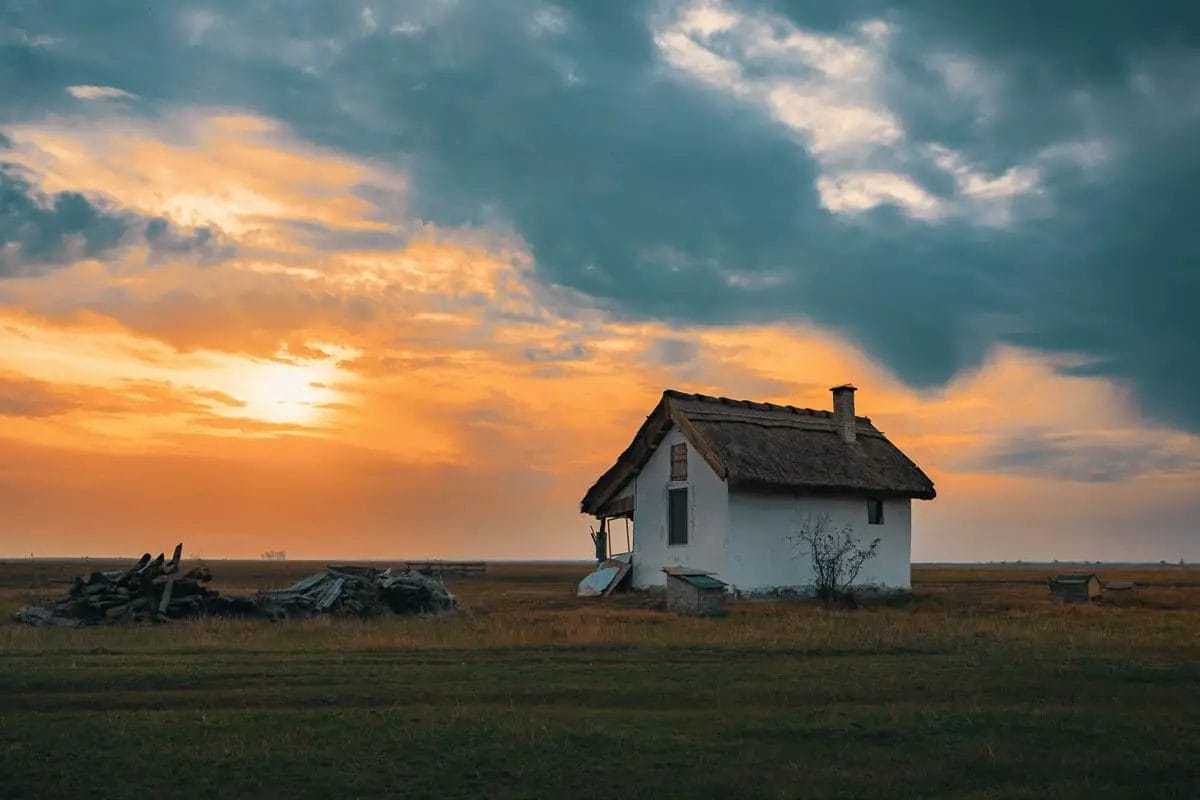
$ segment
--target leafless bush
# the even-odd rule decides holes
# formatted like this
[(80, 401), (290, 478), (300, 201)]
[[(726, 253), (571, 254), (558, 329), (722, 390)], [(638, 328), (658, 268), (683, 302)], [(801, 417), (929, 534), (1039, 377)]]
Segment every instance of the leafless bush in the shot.
[(791, 539), (798, 552), (798, 557), (809, 556), (811, 560), (816, 596), (827, 604), (838, 602), (854, 603), (852, 587), (864, 563), (877, 555), (880, 539), (876, 538), (864, 547), (850, 525), (834, 530), (829, 514), (803, 516), (798, 532)]

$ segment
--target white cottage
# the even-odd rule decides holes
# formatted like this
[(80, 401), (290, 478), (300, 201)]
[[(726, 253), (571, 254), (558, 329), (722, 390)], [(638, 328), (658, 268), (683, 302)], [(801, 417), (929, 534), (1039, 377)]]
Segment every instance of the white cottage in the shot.
[(833, 412), (667, 391), (614, 465), (587, 491), (580, 510), (601, 520), (596, 553), (601, 560), (611, 552), (607, 542), (614, 518), (632, 520), (632, 584), (636, 589), (664, 585), (663, 566), (682, 565), (710, 571), (739, 592), (812, 585), (811, 566), (792, 540), (805, 516), (828, 514), (835, 529), (849, 524), (862, 541), (880, 538), (878, 555), (864, 565), (857, 583), (900, 589), (910, 587), (911, 499), (933, 499), (935, 488), (923, 471), (864, 417), (855, 417), (853, 385), (833, 387)]

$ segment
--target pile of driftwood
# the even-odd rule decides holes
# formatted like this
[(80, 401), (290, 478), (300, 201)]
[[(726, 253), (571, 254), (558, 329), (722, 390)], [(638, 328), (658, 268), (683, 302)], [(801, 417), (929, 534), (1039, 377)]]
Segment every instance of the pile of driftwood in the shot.
[(148, 553), (127, 570), (96, 572), (75, 578), (66, 597), (42, 606), (25, 606), (12, 614), (14, 620), (32, 625), (73, 627), (150, 621), (167, 622), (199, 615), (258, 617), (273, 619), (323, 614), (369, 616), (387, 613), (412, 614), (448, 611), (456, 608), (456, 601), (440, 580), (414, 572), (398, 572), (355, 566), (335, 566), (305, 578), (286, 589), (261, 592), (254, 598), (223, 595), (205, 585), (213, 579), (208, 567), (201, 566), (182, 574), (180, 570), (181, 543), (168, 561), (163, 553), (154, 558)]
[(203, 613), (230, 615), (257, 614), (259, 610), (254, 602), (241, 598), (224, 597), (204, 585), (212, 579), (211, 572), (204, 566), (180, 573), (181, 543), (168, 561), (161, 552), (155, 559), (148, 552), (127, 570), (96, 572), (75, 578), (66, 597), (43, 606), (26, 606), (12, 615), (15, 620), (33, 625), (77, 626), (150, 620), (170, 621)]
[(291, 617), (327, 613), (339, 615), (373, 616), (385, 613), (414, 614), (448, 611), (456, 608), (456, 600), (440, 580), (414, 572), (396, 572), (360, 566), (330, 566), (323, 572), (313, 574), (284, 589), (259, 593), (258, 600), (262, 606), (281, 616)]

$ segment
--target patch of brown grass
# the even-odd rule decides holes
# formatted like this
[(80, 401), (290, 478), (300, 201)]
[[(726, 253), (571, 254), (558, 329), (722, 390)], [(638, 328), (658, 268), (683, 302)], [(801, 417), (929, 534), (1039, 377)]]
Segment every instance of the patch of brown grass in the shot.
[[(6, 621), (8, 613), (20, 605), (60, 595), (67, 587), (51, 580), (94, 569), (117, 568), (121, 563), (56, 561), (52, 562), (10, 562), (0, 566), (0, 649), (8, 651), (86, 651), (98, 646), (123, 651), (232, 649), (261, 651), (306, 649), (337, 650), (607, 646), (650, 648), (694, 647), (793, 649), (809, 651), (929, 650), (954, 651), (987, 642), (1016, 647), (1088, 646), (1153, 648), (1170, 645), (1181, 632), (1200, 634), (1200, 585), (1191, 586), (1189, 568), (1105, 570), (1104, 579), (1135, 579), (1144, 585), (1138, 596), (1122, 604), (1062, 605), (1049, 597), (1043, 568), (917, 566), (911, 596), (869, 598), (859, 610), (829, 610), (808, 601), (729, 601), (723, 618), (697, 619), (668, 613), (659, 594), (632, 592), (601, 600), (582, 600), (574, 596), (575, 583), (587, 567), (543, 564), (498, 564), (481, 576), (446, 578), (462, 605), (461, 613), (442, 617), (360, 620), (323, 618), (279, 623), (243, 620), (205, 619), (171, 626), (72, 630), (32, 629)], [(246, 593), (291, 582), (324, 566), (313, 562), (229, 562), (209, 562), (217, 578), (212, 586), (226, 593)]]

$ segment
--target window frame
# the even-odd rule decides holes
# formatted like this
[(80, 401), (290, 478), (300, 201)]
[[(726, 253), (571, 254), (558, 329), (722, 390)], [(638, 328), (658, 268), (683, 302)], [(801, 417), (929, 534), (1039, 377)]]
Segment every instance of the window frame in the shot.
[(688, 451), (686, 442), (680, 442), (670, 446), (669, 475), (671, 481), (686, 481), (688, 478)]
[[(867, 500), (867, 521), (869, 525), (881, 525), (885, 524), (884, 501), (882, 498), (870, 497)], [(873, 513), (877, 510), (878, 513)]]
[[(684, 547), (690, 545), (690, 507), (689, 486), (668, 486), (667, 493), (666, 513), (667, 519), (667, 547)], [(675, 507), (674, 498), (679, 495), (683, 497), (682, 512), (682, 541), (674, 541), (675, 525)]]

